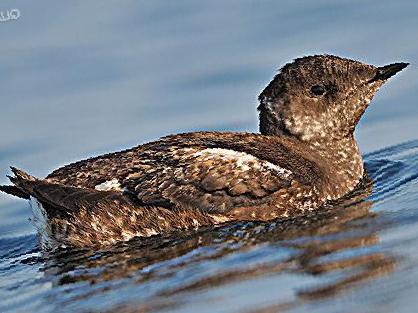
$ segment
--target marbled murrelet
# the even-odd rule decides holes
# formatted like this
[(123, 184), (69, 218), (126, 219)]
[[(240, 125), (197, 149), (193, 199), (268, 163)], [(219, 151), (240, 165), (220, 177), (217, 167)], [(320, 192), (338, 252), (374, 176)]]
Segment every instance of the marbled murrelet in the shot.
[(34, 216), (33, 220), (39, 231), (42, 244), (45, 248), (60, 246), (87, 246), (104, 245), (138, 236), (149, 236), (239, 220), (265, 220), (295, 216), (321, 207), (329, 201), (336, 200), (354, 189), (363, 176), (364, 170), (361, 156), (353, 136), (356, 125), (376, 92), (389, 78), (407, 66), (407, 62), (378, 67), (330, 55), (318, 55), (300, 58), (284, 66), (259, 96), (260, 134), (223, 132), (199, 132), (174, 135), (127, 150), (96, 157), (65, 166), (51, 173), (44, 179), (37, 179), (13, 167), (14, 176), (10, 178), (14, 185), (0, 187), (3, 191), (24, 198), (31, 199)]

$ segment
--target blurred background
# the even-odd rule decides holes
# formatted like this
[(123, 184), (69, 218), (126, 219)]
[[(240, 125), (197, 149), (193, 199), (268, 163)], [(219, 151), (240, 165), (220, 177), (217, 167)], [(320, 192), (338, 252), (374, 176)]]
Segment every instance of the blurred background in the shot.
[[(411, 62), (411, 66), (384, 86), (378, 93), (363, 119), (356, 135), (362, 151), (366, 153), (418, 137), (418, 1), (403, 1), (346, 0), (286, 1), (191, 1), (128, 1), (44, 1), (1, 0), (0, 11), (18, 9), (21, 15), (18, 19), (0, 23), (0, 183), (7, 183), (8, 165), (17, 166), (40, 178), (55, 168), (83, 158), (125, 148), (172, 133), (200, 130), (227, 130), (256, 132), (258, 128), (257, 95), (284, 64), (297, 57), (314, 54), (332, 54), (373, 64), (379, 66), (398, 61)], [(26, 204), (0, 193), (0, 238), (11, 238), (36, 233), (27, 220), (31, 214)]]
[(418, 2), (414, 1), (225, 1), (99, 1), (39, 2), (2, 0), (0, 9), (18, 8), (22, 14), (19, 19), (0, 24), (1, 51), (0, 72), (1, 95), (0, 102), (0, 178), (3, 183), (9, 163), (21, 167), (41, 177), (56, 167), (81, 158), (134, 145), (172, 133), (197, 130), (234, 130), (257, 131), (257, 96), (281, 66), (299, 56), (328, 53), (379, 65), (397, 61), (411, 62), (410, 67), (382, 88), (365, 116), (357, 135), (364, 152), (416, 137), (411, 127), (417, 128), (418, 107), (415, 100), (418, 94), (418, 61)]

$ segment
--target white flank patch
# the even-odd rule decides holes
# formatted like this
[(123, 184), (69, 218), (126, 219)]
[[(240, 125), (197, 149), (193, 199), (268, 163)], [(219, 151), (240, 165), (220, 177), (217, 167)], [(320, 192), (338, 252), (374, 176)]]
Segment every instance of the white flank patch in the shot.
[(31, 196), (30, 199), (30, 203), (33, 215), (31, 221), (33, 225), (34, 225), (38, 232), (41, 245), (44, 247), (52, 248), (58, 245), (58, 243), (54, 241), (51, 235), (49, 224), (46, 212), (44, 208), (40, 202), (35, 198)]
[(238, 167), (244, 171), (248, 171), (252, 168), (257, 169), (267, 168), (275, 171), (286, 178), (290, 176), (292, 172), (288, 170), (274, 164), (270, 162), (262, 160), (250, 154), (244, 152), (240, 152), (228, 149), (218, 148), (208, 148), (195, 153), (194, 156), (207, 158), (209, 159), (214, 157), (219, 158), (235, 161), (237, 167)]
[(95, 189), (99, 191), (104, 191), (115, 190), (119, 191), (121, 190), (121, 186), (118, 180), (119, 179), (113, 179), (102, 183), (95, 186)]

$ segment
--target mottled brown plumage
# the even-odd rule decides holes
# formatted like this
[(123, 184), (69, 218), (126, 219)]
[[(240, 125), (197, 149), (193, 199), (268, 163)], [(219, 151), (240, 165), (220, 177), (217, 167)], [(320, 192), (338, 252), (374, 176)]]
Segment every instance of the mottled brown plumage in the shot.
[(318, 208), (330, 201), (336, 200), (354, 189), (364, 175), (362, 159), (353, 136), (355, 127), (375, 93), (388, 78), (405, 67), (407, 63), (397, 63), (380, 68), (333, 56), (326, 55), (300, 58), (285, 66), (260, 95), (260, 134), (242, 133), (199, 132), (174, 135), (127, 150), (97, 157), (71, 164), (54, 171), (44, 179), (37, 179), (17, 169), (13, 169), (15, 176), (11, 178), (14, 185), (0, 187), (5, 192), (26, 198), (36, 198), (43, 206), (33, 202), (35, 215), (34, 222), (39, 227), (44, 247), (53, 247), (57, 245), (78, 246), (102, 245), (139, 236), (147, 236), (237, 220), (264, 220), (299, 215)]

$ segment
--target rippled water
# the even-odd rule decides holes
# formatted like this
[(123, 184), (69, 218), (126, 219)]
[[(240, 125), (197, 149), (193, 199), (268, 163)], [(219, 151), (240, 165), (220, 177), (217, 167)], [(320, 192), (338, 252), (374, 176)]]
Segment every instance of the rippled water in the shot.
[(411, 62), (410, 66), (379, 91), (356, 133), (372, 181), (344, 202), (305, 218), (267, 223), (236, 223), (214, 230), (176, 234), (169, 238), (154, 237), (123, 244), (101, 251), (63, 251), (50, 255), (41, 253), (34, 229), (28, 221), (31, 213), (27, 202), (0, 194), (0, 312), (163, 312), (414, 312), (418, 302), (418, 165), (418, 80), (417, 1), (329, 0), (307, 1), (158, 1), (74, 1), (57, 4), (54, 0), (33, 1), (2, 0), (0, 10), (20, 9), (19, 20), (0, 22), (0, 87), (0, 184), (7, 183), (8, 165), (15, 165), (41, 178), (56, 167), (85, 157), (123, 148), (171, 133), (204, 129), (253, 131), (257, 129), (256, 96), (280, 66), (298, 56), (315, 53), (331, 53), (380, 65), (396, 61)]
[(115, 310), (130, 312), (160, 311), (183, 312), (273, 312), (283, 310), (302, 312), (342, 312), (409, 311), (416, 300), (418, 289), (418, 189), (418, 141), (414, 141), (366, 155), (367, 169), (373, 182), (367, 182), (355, 194), (329, 209), (305, 218), (265, 223), (236, 223), (213, 230), (176, 234), (169, 238), (154, 237), (144, 240), (136, 240), (101, 251), (81, 250), (68, 250), (46, 256), (39, 250), (35, 235), (6, 238), (0, 239), (0, 275), (2, 301), (0, 311), (30, 310), (53, 311), (60, 309), (76, 312), (84, 311), (111, 312)]

